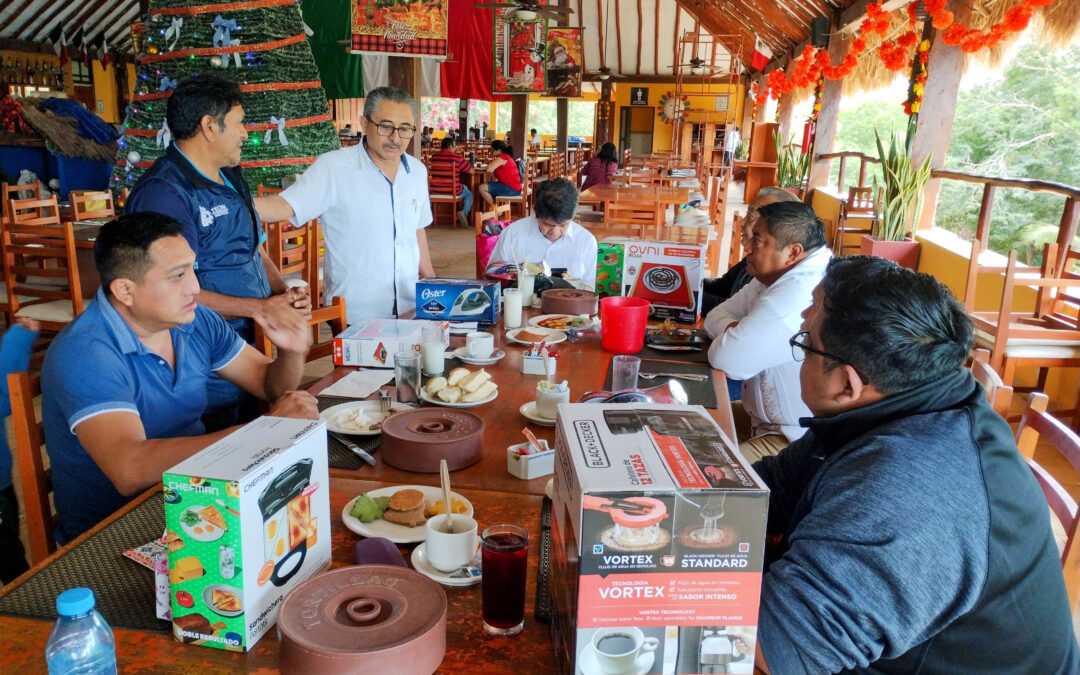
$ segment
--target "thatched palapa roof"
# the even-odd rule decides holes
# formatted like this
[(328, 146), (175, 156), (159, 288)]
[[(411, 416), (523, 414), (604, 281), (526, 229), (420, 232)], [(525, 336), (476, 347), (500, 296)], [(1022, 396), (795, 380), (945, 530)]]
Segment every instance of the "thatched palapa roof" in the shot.
[(25, 98), (20, 101), (22, 105), (22, 114), (27, 123), (47, 141), (53, 145), (59, 153), (67, 157), (110, 162), (115, 161), (118, 149), (116, 141), (103, 145), (82, 136), (76, 131), (78, 123), (74, 118), (56, 115), (44, 107), (41, 100)]

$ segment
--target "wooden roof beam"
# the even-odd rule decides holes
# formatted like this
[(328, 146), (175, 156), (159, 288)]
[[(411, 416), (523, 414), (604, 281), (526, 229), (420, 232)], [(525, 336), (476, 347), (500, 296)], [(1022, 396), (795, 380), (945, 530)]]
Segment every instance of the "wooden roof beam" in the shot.
[(107, 37), (110, 31), (115, 31), (119, 25), (122, 28), (126, 27), (128, 22), (121, 20), (130, 15), (134, 15), (138, 10), (138, 0), (128, 0), (125, 2), (117, 2), (118, 9), (114, 8), (107, 11), (83, 33), (89, 38), (96, 38), (98, 33), (104, 32)]
[[(73, 25), (77, 27), (83, 25), (86, 20), (107, 5), (111, 5), (114, 0), (95, 0), (97, 1), (88, 2), (84, 5), (72, 21)], [(84, 35), (90, 35), (90, 27), (84, 26)], [(106, 12), (102, 17), (107, 16), (110, 12)]]
[[(38, 31), (30, 30), (31, 40), (38, 42), (42, 41), (49, 35), (56, 25), (54, 21), (62, 10), (70, 7), (70, 5), (60, 2), (54, 2), (49, 5), (43, 15), (38, 17), (41, 21)], [(36, 22), (31, 22), (26, 28), (30, 28)]]

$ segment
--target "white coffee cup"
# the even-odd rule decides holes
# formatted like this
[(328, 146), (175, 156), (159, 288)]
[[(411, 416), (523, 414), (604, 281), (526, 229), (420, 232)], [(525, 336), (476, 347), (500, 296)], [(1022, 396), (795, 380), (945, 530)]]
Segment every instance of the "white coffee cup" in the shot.
[(477, 548), (477, 524), (474, 519), (463, 514), (455, 514), (451, 516), (455, 532), (449, 534), (446, 530), (446, 514), (439, 514), (428, 519), (425, 526), (426, 558), (433, 568), (445, 572), (451, 572), (470, 563), (475, 555)]
[(595, 654), (597, 662), (605, 673), (620, 673), (630, 670), (641, 653), (654, 651), (659, 647), (660, 641), (655, 637), (646, 637), (640, 629), (635, 627), (612, 627), (597, 630), (592, 637), (591, 644)]
[(569, 388), (567, 387), (564, 391), (552, 390), (538, 388), (536, 394), (536, 415), (545, 419), (556, 419), (557, 406), (562, 403), (569, 403)]
[(477, 331), (466, 334), (466, 350), (469, 356), (473, 358), (489, 358), (492, 354), (494, 350), (494, 336), (486, 332)]

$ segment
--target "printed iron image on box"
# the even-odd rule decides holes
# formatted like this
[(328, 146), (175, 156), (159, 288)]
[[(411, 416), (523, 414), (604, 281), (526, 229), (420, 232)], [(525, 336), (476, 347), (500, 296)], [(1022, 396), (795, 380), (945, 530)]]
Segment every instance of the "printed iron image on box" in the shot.
[(654, 319), (670, 319), (682, 323), (695, 323), (700, 316), (705, 265), (706, 245), (701, 245), (654, 241), (636, 241), (628, 240), (623, 243), (624, 257), (622, 283), (624, 296), (641, 298), (650, 302), (650, 317)]
[(429, 278), (418, 281), (416, 285), (416, 318), (449, 321), (476, 321), (481, 324), (495, 324), (501, 316), (499, 297), (501, 285), (498, 280), (454, 279)]
[(181, 642), (236, 651), (247, 651), (275, 624), (279, 605), (286, 593), (300, 582), (329, 567), (331, 560), (329, 486), (325, 422), (269, 417), (257, 419), (163, 473), (168, 551), (169, 587), (174, 637)]
[(561, 404), (557, 424), (552, 530), (551, 589), (554, 610), (552, 634), (559, 673), (753, 673), (768, 497), (768, 490), (705, 410), (699, 406), (644, 404)]

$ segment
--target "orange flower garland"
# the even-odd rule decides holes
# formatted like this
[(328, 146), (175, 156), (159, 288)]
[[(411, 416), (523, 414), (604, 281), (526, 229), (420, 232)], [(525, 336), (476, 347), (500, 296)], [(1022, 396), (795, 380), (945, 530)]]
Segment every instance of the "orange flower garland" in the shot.
[(927, 79), (927, 71), (928, 55), (931, 45), (929, 39), (925, 39), (920, 43), (912, 64), (912, 77), (909, 83), (908, 99), (903, 103), (904, 112), (909, 116), (919, 113), (924, 93), (924, 89)]

